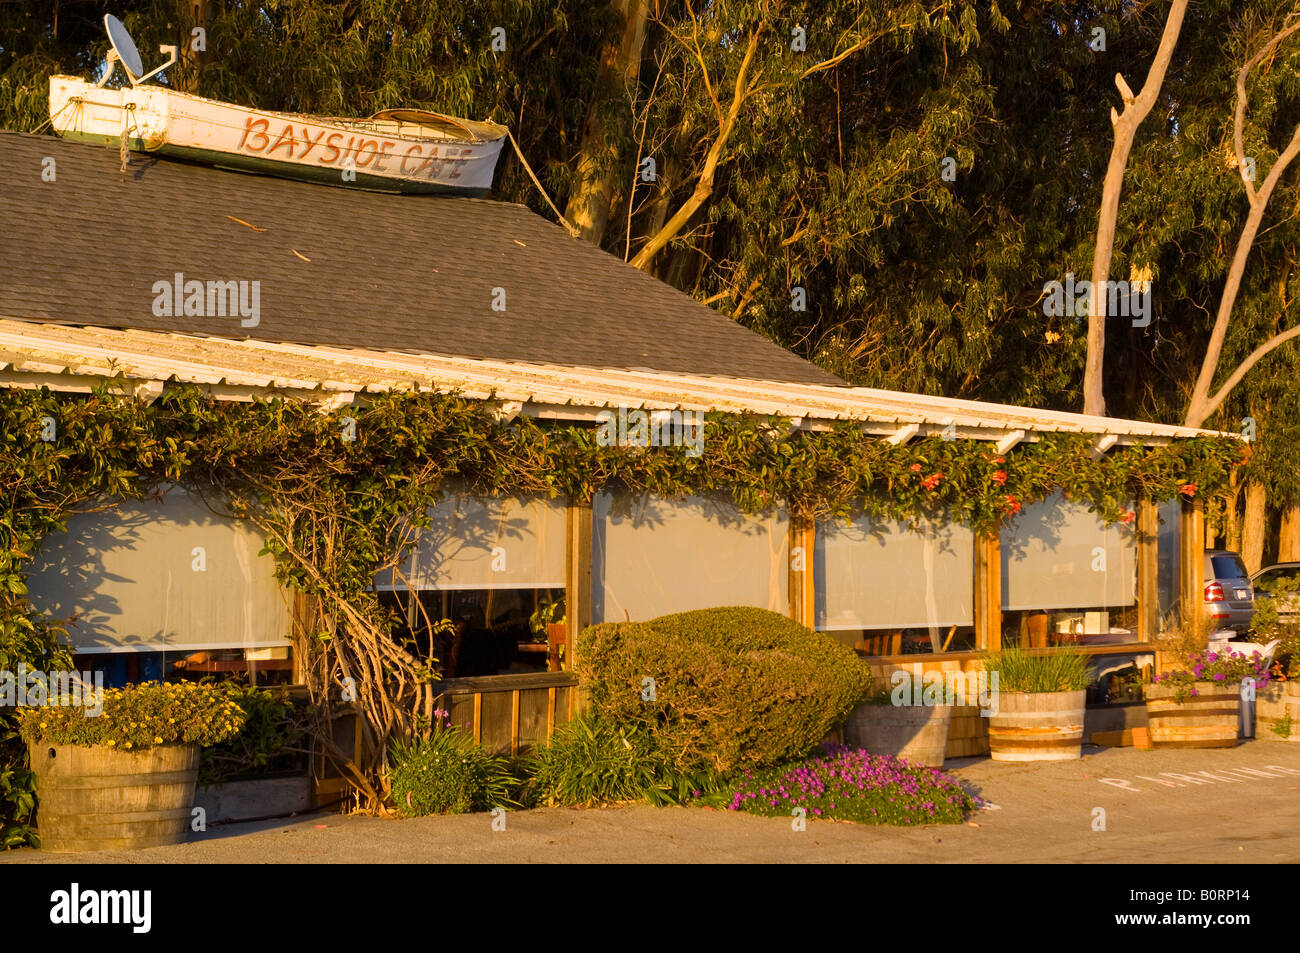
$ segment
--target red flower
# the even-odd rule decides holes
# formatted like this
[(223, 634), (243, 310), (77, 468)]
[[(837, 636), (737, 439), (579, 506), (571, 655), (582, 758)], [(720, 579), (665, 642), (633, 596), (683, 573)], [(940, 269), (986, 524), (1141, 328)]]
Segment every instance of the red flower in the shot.
[(1007, 478), (1007, 473), (1003, 470), (997, 470), (992, 476), (992, 480), (1000, 486), (1005, 485)]
[(1197, 489), (1196, 484), (1193, 483), (1183, 484), (1179, 491), (1188, 498), (1193, 498)]
[(925, 478), (921, 484), (926, 490), (933, 490), (945, 476), (941, 473), (935, 473)]
[(1131, 511), (1124, 513), (1120, 521), (1126, 524), (1133, 524), (1135, 517), (1135, 513)]
[(921, 464), (917, 463), (911, 464), (910, 470), (913, 472), (921, 472), (922, 468)]
[(1021, 508), (1021, 504), (1014, 495), (1007, 495), (1005, 502), (1005, 507), (1009, 513), (1014, 514), (1018, 512)]
[(992, 462), (994, 463), (1001, 464), (1005, 462), (1005, 457), (1000, 455), (993, 458)]

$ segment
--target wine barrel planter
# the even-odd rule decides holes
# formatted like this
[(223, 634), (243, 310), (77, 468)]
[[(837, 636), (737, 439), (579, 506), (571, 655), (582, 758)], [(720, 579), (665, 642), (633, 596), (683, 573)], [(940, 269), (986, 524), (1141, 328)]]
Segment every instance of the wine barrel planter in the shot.
[(169, 744), (133, 751), (120, 751), (104, 746), (41, 744), (29, 745), (31, 766), (36, 776), (37, 823), (42, 849), (57, 852), (73, 852), (140, 848), (181, 843), (189, 830), (199, 763), (198, 744)]
[(1170, 685), (1148, 685), (1145, 690), (1149, 730), (1154, 748), (1206, 748), (1235, 747), (1239, 741), (1240, 690), (1236, 683), (1197, 682), (1193, 684), (1197, 694), (1187, 696), (1180, 704), (1176, 699), (1177, 687)]
[(953, 709), (952, 705), (893, 705), (864, 704), (853, 710), (844, 728), (844, 740), (847, 745), (875, 754), (891, 755), (930, 767), (943, 767)]
[(1300, 742), (1300, 682), (1272, 682), (1256, 694), (1256, 738), (1262, 740)]
[(997, 712), (988, 718), (990, 755), (994, 761), (1017, 762), (1033, 762), (1081, 759), (1086, 701), (1086, 690), (1047, 693), (997, 692)]

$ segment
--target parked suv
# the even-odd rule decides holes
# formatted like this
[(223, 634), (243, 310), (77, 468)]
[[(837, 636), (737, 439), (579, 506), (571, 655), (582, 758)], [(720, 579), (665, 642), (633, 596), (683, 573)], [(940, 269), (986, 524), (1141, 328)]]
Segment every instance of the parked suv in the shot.
[(1243, 634), (1249, 630), (1254, 610), (1254, 586), (1244, 563), (1238, 553), (1225, 550), (1206, 550), (1204, 556), (1204, 601), (1206, 614), (1217, 629), (1232, 629)]
[[(1286, 562), (1276, 564), (1263, 568), (1251, 577), (1256, 598), (1271, 598), (1271, 594), (1260, 588), (1262, 583), (1272, 582), (1281, 579), (1294, 579), (1300, 576), (1300, 562)], [(1283, 595), (1278, 607), (1280, 621), (1289, 622), (1300, 621), (1300, 595), (1289, 593)]]

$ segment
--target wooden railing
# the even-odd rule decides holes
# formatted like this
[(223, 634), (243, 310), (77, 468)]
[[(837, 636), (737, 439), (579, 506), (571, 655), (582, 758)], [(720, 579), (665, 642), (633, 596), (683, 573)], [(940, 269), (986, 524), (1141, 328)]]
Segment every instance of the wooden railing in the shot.
[(450, 713), (450, 723), (473, 733), (475, 740), (484, 748), (494, 753), (515, 755), (549, 739), (556, 728), (570, 720), (577, 712), (579, 704), (578, 676), (572, 672), (547, 672), (450, 679), (440, 682), (437, 706)]

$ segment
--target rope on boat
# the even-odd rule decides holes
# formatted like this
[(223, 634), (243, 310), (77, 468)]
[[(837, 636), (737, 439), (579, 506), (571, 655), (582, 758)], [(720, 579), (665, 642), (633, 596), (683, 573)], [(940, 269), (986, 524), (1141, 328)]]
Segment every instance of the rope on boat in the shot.
[(558, 209), (540, 182), (522, 153), (521, 149), (509, 129), (507, 128), (507, 135), (519, 159), (532, 181), (557, 217), (559, 221), (566, 229), (572, 237), (576, 238), (580, 237), (580, 231), (570, 223)]
[(30, 134), (35, 135), (41, 134), (47, 126), (52, 126), (54, 121), (66, 110), (75, 103), (79, 105), (81, 101), (78, 97), (70, 97), (61, 108), (30, 132)]

